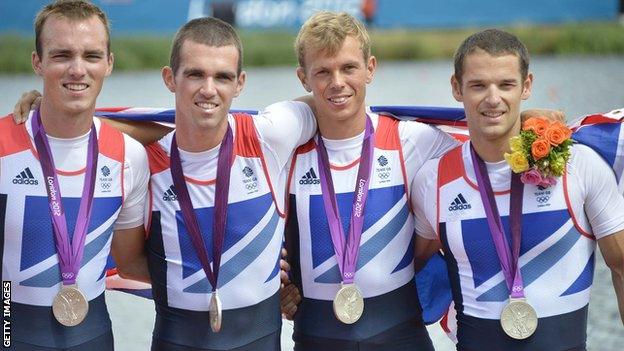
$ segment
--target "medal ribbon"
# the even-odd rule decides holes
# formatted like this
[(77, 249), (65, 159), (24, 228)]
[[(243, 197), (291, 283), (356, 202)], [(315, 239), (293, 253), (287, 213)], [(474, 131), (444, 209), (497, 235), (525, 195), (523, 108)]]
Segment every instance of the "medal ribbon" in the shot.
[(95, 183), (95, 175), (97, 166), (98, 146), (95, 126), (92, 124), (89, 136), (86, 169), (80, 204), (72, 239), (70, 243), (65, 212), (63, 207), (61, 191), (49, 142), (42, 123), (39, 108), (34, 113), (32, 120), (32, 127), (35, 145), (43, 172), (49, 203), (49, 208), (53, 229), (63, 285), (70, 285), (75, 284), (83, 256), (85, 240), (91, 215)]
[(371, 121), (367, 114), (365, 131), (355, 189), (349, 227), (348, 238), (345, 238), (344, 231), (341, 220), (332, 179), (328, 155), (321, 136), (318, 135), (317, 147), (319, 174), (325, 211), (341, 277), (343, 283), (348, 284), (353, 283), (356, 269), (364, 218), (364, 209), (367, 196), (372, 165), (371, 160), (374, 148), (373, 138), (374, 130)]
[(233, 140), (232, 131), (228, 123), (226, 133), (219, 149), (214, 204), (214, 215), (212, 239), (213, 243), (212, 248), (213, 266), (210, 265), (204, 240), (201, 232), (184, 177), (181, 161), (177, 145), (175, 132), (171, 143), (170, 169), (176, 191), (184, 222), (203, 269), (212, 287), (212, 292), (216, 291), (225, 232), (231, 168), (231, 163), (233, 152)]
[(512, 237), (512, 246), (510, 250), (508, 241), (505, 236), (504, 231), (485, 163), (476, 152), (471, 143), (470, 148), (473, 165), (476, 176), (480, 194), (485, 210), (487, 219), (491, 234), (501, 266), (510, 294), (511, 298), (524, 298), (524, 292), (523, 282), (518, 261), (520, 255), (521, 233), (521, 219), (524, 185), (520, 179), (520, 175), (512, 172), (510, 202), (510, 225)]

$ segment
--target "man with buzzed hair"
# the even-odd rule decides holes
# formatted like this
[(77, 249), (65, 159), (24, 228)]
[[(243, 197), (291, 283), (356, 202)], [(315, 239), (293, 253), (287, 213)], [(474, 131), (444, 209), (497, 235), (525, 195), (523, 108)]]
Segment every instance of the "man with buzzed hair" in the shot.
[(284, 194), (286, 178), (286, 165), (294, 149), (309, 139), (317, 128), (312, 111), (302, 102), (287, 102), (271, 106), (254, 118), (246, 114), (232, 114), (228, 112), (234, 99), (243, 89), (246, 73), (241, 70), (242, 48), (239, 37), (229, 24), (214, 18), (201, 18), (190, 21), (179, 30), (173, 42), (170, 65), (162, 70), (163, 79), (169, 90), (175, 94), (176, 129), (147, 147), (150, 164), (152, 201), (151, 222), (147, 244), (154, 299), (156, 304), (156, 321), (153, 336), (152, 350), (279, 350), (281, 326), (279, 303), (280, 276), (278, 262), (284, 226)]
[(85, 0), (55, 1), (43, 8), (35, 20), (36, 50), (31, 54), (34, 71), (43, 78), (43, 96), (40, 107), (29, 116), (25, 124), (15, 125), (10, 115), (0, 120), (0, 259), (2, 263), (2, 280), (11, 283), (11, 334), (10, 345), (12, 350), (113, 350), (111, 326), (104, 298), (104, 269), (111, 249), (122, 276), (149, 281), (144, 251), (143, 214), (147, 190), (148, 172), (146, 153), (140, 144), (93, 117), (96, 100), (106, 76), (110, 75), (113, 65), (113, 55), (110, 51), (108, 21), (100, 9)]
[(298, 34), (295, 45), (299, 63), (297, 74), (306, 91), (311, 92), (320, 134), (296, 151), (289, 176), (290, 182), (289, 218), (286, 233), (293, 282), (302, 291), (303, 299), (294, 317), (295, 350), (434, 350), (425, 328), (414, 282), (413, 245), (414, 231), (410, 200), (411, 186), (415, 173), (426, 160), (438, 157), (457, 144), (450, 136), (432, 127), (416, 122), (403, 122), (368, 111), (365, 103), (366, 85), (372, 81), (378, 61), (370, 52), (370, 39), (362, 23), (346, 13), (319, 12), (306, 21)]

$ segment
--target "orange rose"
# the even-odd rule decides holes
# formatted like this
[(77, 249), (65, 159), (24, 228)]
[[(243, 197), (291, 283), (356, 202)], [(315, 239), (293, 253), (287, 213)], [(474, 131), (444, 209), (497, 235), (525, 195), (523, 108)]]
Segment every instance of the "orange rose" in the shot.
[(556, 146), (560, 144), (567, 139), (571, 137), (572, 132), (566, 125), (561, 122), (557, 121), (557, 122), (552, 123), (546, 131), (544, 135), (545, 139), (549, 141), (551, 145)]
[(531, 130), (535, 132), (539, 137), (543, 136), (549, 125), (548, 121), (542, 117), (532, 117), (523, 122), (523, 130)]
[(531, 147), (531, 151), (532, 155), (535, 160), (538, 160), (548, 155), (550, 151), (550, 144), (546, 139), (540, 138), (536, 140), (533, 143)]

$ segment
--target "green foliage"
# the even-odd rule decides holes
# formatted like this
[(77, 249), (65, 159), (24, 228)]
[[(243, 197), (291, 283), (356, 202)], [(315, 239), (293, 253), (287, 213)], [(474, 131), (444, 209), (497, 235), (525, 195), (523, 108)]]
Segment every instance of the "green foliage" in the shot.
[(12, 35), (8, 35), (4, 36), (0, 36), (0, 72), (9, 72), (13, 73), (18, 72), (28, 72), (32, 73), (33, 71), (31, 64), (31, 54), (34, 49), (34, 40)]
[(170, 37), (155, 37), (146, 36), (142, 37), (113, 38), (111, 41), (111, 50), (114, 54), (115, 59), (114, 70), (128, 70), (157, 69), (168, 64), (171, 41)]
[[(613, 21), (613, 23), (588, 23), (553, 26), (510, 27), (506, 29), (515, 34), (526, 44), (532, 55), (569, 55), (573, 54), (610, 55), (624, 55), (624, 27)], [(382, 61), (401, 60), (450, 59), (456, 48), (465, 37), (477, 30), (473, 29), (434, 30), (371, 30), (373, 54)], [(168, 63), (171, 41), (171, 37), (139, 36), (134, 37), (112, 37), (112, 50), (115, 55), (115, 70), (131, 70), (158, 69)], [(295, 65), (297, 61), (293, 47), (295, 32), (266, 32), (240, 31), (244, 47), (244, 67), (263, 66)], [(12, 35), (0, 35), (0, 73), (32, 72), (30, 58), (34, 45), (34, 39)]]

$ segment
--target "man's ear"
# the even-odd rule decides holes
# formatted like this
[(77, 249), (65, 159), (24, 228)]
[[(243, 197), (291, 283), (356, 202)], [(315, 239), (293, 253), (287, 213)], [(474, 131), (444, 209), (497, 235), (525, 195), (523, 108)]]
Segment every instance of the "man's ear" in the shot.
[(246, 73), (245, 71), (241, 71), (237, 78), (237, 84), (236, 91), (234, 96), (237, 97), (239, 96), (244, 87), (246, 80)]
[(522, 94), (521, 96), (522, 100), (526, 100), (531, 96), (532, 88), (533, 77), (532, 73), (528, 73), (527, 77), (523, 83), (523, 89)]
[(452, 75), (450, 80), (452, 91), (452, 93), (456, 101), (461, 102), (463, 102), (463, 97), (461, 89), (461, 83), (456, 79), (455, 75)]
[(108, 67), (106, 72), (106, 76), (108, 76), (112, 73), (114, 64), (114, 55), (112, 52), (108, 54)]
[(298, 67), (296, 71), (298, 77), (302, 85), (307, 92), (311, 92), (312, 90), (309, 86), (307, 82), (307, 78), (306, 76), (305, 69), (302, 67)]
[(375, 73), (377, 65), (377, 61), (375, 56), (370, 56), (367, 63), (367, 72), (366, 83), (369, 84), (371, 83), (374, 77), (374, 73)]
[(42, 75), (41, 70), (41, 60), (39, 56), (36, 52), (37, 51), (33, 51), (31, 55), (31, 64), (35, 73), (40, 76)]
[(164, 66), (161, 71), (161, 74), (164, 82), (170, 92), (175, 93), (175, 79), (173, 70), (168, 66)]

